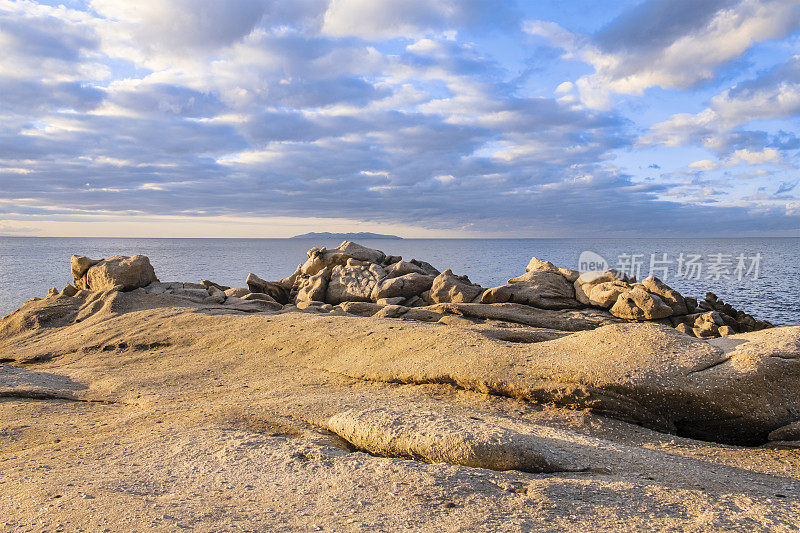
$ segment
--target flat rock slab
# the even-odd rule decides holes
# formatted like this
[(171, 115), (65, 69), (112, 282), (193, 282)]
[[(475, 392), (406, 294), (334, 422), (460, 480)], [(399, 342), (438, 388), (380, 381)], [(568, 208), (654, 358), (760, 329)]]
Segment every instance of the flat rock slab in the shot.
[(558, 472), (587, 470), (567, 451), (566, 439), (559, 440), (556, 429), (526, 427), (531, 433), (524, 433), (512, 428), (485, 421), (476, 417), (450, 417), (431, 411), (409, 409), (402, 412), (381, 408), (360, 411), (350, 410), (332, 416), (327, 422), (327, 428), (358, 448), (374, 455), (406, 458), (432, 463), (444, 463), (502, 471), (513, 470), (528, 472)]

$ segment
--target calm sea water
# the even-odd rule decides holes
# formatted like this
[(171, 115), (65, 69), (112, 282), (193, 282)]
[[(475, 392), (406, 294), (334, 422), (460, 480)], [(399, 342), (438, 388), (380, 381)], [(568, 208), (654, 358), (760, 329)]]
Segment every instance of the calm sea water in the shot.
[[(748, 238), (744, 239), (539, 239), (443, 240), (421, 239), (362, 241), (364, 245), (382, 250), (388, 254), (425, 260), (440, 269), (451, 268), (457, 274), (468, 274), (471, 280), (486, 287), (504, 284), (508, 278), (522, 274), (532, 255), (569, 268), (577, 268), (580, 253), (587, 250), (599, 253), (612, 267), (631, 264), (624, 256), (638, 255), (636, 263), (641, 262), (640, 280), (649, 273), (652, 253), (660, 269), (655, 274), (686, 295), (701, 296), (709, 289), (724, 300), (762, 319), (781, 325), (800, 325), (800, 299), (797, 286), (800, 279), (800, 238)], [(32, 238), (0, 237), (0, 315), (11, 312), (32, 296), (43, 296), (51, 285), (61, 289), (70, 279), (69, 257), (74, 253), (96, 258), (118, 255), (144, 254), (148, 255), (161, 281), (198, 281), (205, 279), (232, 286), (243, 286), (247, 273), (252, 272), (265, 279), (278, 279), (290, 275), (306, 257), (305, 251), (312, 246), (335, 247), (339, 242), (318, 240), (268, 239), (140, 239)], [(685, 271), (682, 277), (677, 277), (677, 262), (681, 253), (685, 260), (696, 254), (702, 271)], [(745, 269), (737, 279), (738, 256), (743, 256)], [(746, 272), (756, 262), (758, 267), (757, 277), (754, 269)]]

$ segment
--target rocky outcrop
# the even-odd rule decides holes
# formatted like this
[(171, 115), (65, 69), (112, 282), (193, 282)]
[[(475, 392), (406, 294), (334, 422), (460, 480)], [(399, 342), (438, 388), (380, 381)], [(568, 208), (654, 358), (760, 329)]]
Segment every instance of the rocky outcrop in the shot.
[[(346, 240), (334, 249), (312, 248), (307, 252), (307, 260), (290, 276), (281, 280), (267, 281), (252, 273), (246, 279), (247, 289), (233, 289), (205, 279), (197, 288), (180, 288), (184, 295), (209, 304), (241, 307), (252, 300), (265, 301), (275, 308), (286, 305), (327, 313), (349, 313), (412, 320), (437, 320), (450, 315), (450, 322), (462, 320), (494, 322), (571, 331), (587, 329), (620, 321), (640, 322), (653, 321), (670, 325), (686, 335), (705, 339), (764, 329), (772, 325), (735, 309), (709, 292), (703, 301), (685, 297), (652, 275), (638, 284), (635, 278), (613, 269), (583, 273), (559, 267), (548, 261), (532, 257), (523, 275), (511, 279), (504, 285), (486, 289), (449, 269), (442, 272), (426, 262), (388, 254)], [(128, 271), (136, 277), (131, 265), (144, 264), (147, 258), (137, 259), (123, 269), (118, 257), (100, 261), (74, 255), (70, 264), (78, 289), (112, 288), (111, 281), (99, 280), (90, 287), (89, 281), (116, 265), (117, 273)], [(129, 290), (148, 282), (146, 278), (117, 286)], [(372, 307), (352, 307), (352, 303), (369, 303)], [(549, 313), (572, 310), (577, 313)]]
[(130, 257), (115, 255), (106, 259), (92, 260), (83, 256), (71, 256), (71, 269), (75, 288), (93, 291), (118, 290), (127, 291), (146, 286), (158, 280), (148, 257), (141, 255), (135, 255)]

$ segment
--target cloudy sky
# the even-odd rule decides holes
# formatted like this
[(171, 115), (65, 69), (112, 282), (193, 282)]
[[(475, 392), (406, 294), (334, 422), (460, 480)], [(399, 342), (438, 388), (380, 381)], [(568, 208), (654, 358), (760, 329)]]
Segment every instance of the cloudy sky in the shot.
[(306, 231), (379, 231), (409, 236), (497, 237), (772, 235), (800, 236), (800, 0), (519, 0), (96, 0), (0, 1), (0, 235), (283, 237)]

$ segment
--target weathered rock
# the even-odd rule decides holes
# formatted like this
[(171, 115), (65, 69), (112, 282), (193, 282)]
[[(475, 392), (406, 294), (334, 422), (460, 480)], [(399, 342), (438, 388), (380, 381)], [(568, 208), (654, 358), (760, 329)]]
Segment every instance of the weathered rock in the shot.
[(345, 312), (349, 314), (365, 317), (372, 316), (381, 310), (384, 306), (375, 303), (363, 301), (363, 302), (344, 301), (337, 306)]
[(209, 296), (202, 300), (206, 303), (212, 303), (221, 304), (225, 302), (227, 298), (227, 296), (224, 291), (220, 289), (213, 285), (210, 285), (208, 289)]
[(298, 287), (296, 302), (311, 301), (323, 301), (324, 303), (328, 284), (329, 270), (327, 266), (318, 273), (302, 280)]
[(334, 305), (347, 301), (360, 302), (366, 302), (372, 300), (372, 294), (381, 279), (385, 278), (385, 272), (380, 265), (363, 262), (348, 258), (347, 264), (334, 267), (327, 288), (325, 301)]
[(267, 294), (263, 293), (249, 293), (241, 297), (241, 299), (247, 301), (258, 300), (270, 302), (274, 303), (278, 303), (272, 297)]
[(407, 299), (403, 297), (392, 297), (390, 298), (381, 298), (376, 300), (377, 305), (399, 305), (403, 304)]
[(441, 272), (430, 264), (424, 261), (413, 259), (409, 262), (419, 267), (423, 270), (423, 273), (427, 275), (438, 276)]
[(224, 292), (230, 289), (231, 289), (231, 287), (218, 284), (209, 280), (204, 280), (200, 283), (207, 288), (214, 287)]
[(528, 472), (578, 471), (587, 468), (571, 456), (564, 445), (558, 439), (557, 431), (542, 428), (544, 435), (522, 433), (512, 428), (490, 423), (476, 418), (453, 418), (445, 416), (441, 413), (410, 408), (399, 411), (391, 411), (382, 407), (369, 410), (361, 411), (349, 410), (331, 417), (326, 424), (327, 428), (360, 449), (375, 455), (406, 458), (433, 463), (444, 463), (497, 470), (517, 470)]
[(75, 285), (80, 288), (80, 284), (79, 280), (84, 276), (90, 267), (98, 263), (103, 260), (94, 260), (84, 256), (73, 255), (70, 262), (71, 272)]
[(456, 303), (472, 302), (483, 292), (483, 288), (478, 285), (472, 283), (467, 276), (456, 276), (449, 268), (435, 278), (432, 285), (430, 295), (431, 300), (436, 303), (447, 303), (451, 302)]
[(482, 294), (480, 302), (489, 304), (510, 302), (522, 304), (544, 309), (559, 309), (578, 308), (582, 306), (574, 297), (575, 293), (573, 285), (566, 280), (558, 271), (542, 270), (533, 270), (520, 277), (511, 279), (507, 285), (490, 289)]
[(616, 317), (628, 320), (654, 320), (668, 317), (673, 314), (672, 308), (665, 303), (657, 295), (651, 294), (646, 291), (640, 286), (635, 286), (633, 289), (620, 295), (615, 303), (610, 310), (611, 314)]
[(605, 325), (622, 322), (604, 310), (587, 309), (583, 310), (552, 310), (540, 309), (513, 303), (491, 304), (469, 303), (442, 303), (420, 308), (442, 314), (455, 314), (470, 318), (515, 323), (534, 327), (565, 331), (577, 331), (590, 330)]
[(434, 276), (429, 276), (419, 273), (410, 273), (396, 277), (385, 279), (375, 286), (372, 295), (372, 300), (377, 301), (378, 299), (399, 297), (408, 298), (418, 295), (425, 291), (431, 289), (434, 280)]
[(51, 287), (48, 291), (47, 295), (45, 296), (50, 297), (58, 296), (60, 294), (58, 289), (55, 287)]
[(279, 282), (272, 282), (263, 280), (253, 273), (249, 273), (246, 279), (246, 283), (250, 291), (254, 293), (263, 293), (267, 294), (280, 304), (285, 305), (289, 299), (289, 292), (283, 284)]
[(252, 293), (249, 289), (245, 288), (230, 288), (225, 291), (226, 296), (231, 297), (243, 298), (245, 296)]
[[(614, 269), (610, 269), (602, 272), (596, 271), (586, 272), (580, 275), (574, 282), (575, 295), (577, 300), (586, 305), (598, 305), (593, 303), (590, 295), (595, 286), (606, 283), (611, 283), (618, 282), (614, 285), (621, 286), (627, 286), (635, 280), (633, 278)], [(603, 301), (610, 307), (615, 301), (608, 304), (608, 297), (604, 298), (598, 293), (598, 301)], [(609, 286), (607, 286), (603, 292), (609, 290)]]
[(421, 267), (409, 262), (406, 262), (401, 260), (389, 265), (386, 269), (387, 277), (392, 278), (414, 273), (421, 274), (425, 274), (425, 271)]
[(590, 305), (606, 308), (612, 307), (617, 301), (620, 295), (629, 292), (631, 288), (630, 284), (617, 280), (595, 284), (583, 285), (584, 293), (587, 297)]
[(677, 291), (668, 286), (655, 276), (649, 276), (642, 281), (642, 284), (647, 291), (658, 296), (668, 305), (672, 308), (674, 315), (683, 315), (688, 314), (686, 303), (682, 295)]
[[(129, 257), (115, 255), (94, 264), (87, 269), (82, 277), (75, 280), (77, 288), (95, 291), (101, 291), (114, 289), (127, 291), (146, 286), (153, 282), (158, 280), (148, 258), (142, 255), (136, 255)], [(83, 265), (87, 263), (84, 261), (78, 262)]]
[(61, 294), (65, 296), (72, 297), (76, 295), (78, 291), (73, 285), (69, 284), (67, 284), (61, 292)]
[(800, 441), (800, 421), (795, 421), (772, 431), (768, 435), (768, 439), (771, 441)]

